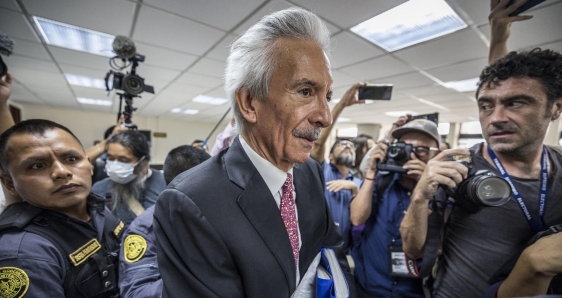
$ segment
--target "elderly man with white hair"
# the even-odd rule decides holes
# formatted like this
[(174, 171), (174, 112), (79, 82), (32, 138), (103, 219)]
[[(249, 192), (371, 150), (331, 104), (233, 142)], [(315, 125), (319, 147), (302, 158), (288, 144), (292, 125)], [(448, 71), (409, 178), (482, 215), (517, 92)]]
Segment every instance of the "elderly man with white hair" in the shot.
[(332, 80), (327, 54), (329, 46), (329, 31), (316, 15), (300, 8), (292, 8), (268, 15), (249, 29), (232, 44), (226, 67), (225, 84), (234, 112), (238, 135), (231, 147), (196, 167), (177, 176), (160, 196), (156, 204), (154, 224), (158, 247), (158, 262), (163, 277), (163, 297), (290, 297), (321, 248), (332, 247), (349, 283), (352, 298), (356, 293), (345, 257), (341, 249), (342, 240), (330, 215), (324, 195), (324, 180), (321, 166), (309, 157), (311, 150), (322, 129), (330, 125), (332, 120), (328, 105), (331, 96)]

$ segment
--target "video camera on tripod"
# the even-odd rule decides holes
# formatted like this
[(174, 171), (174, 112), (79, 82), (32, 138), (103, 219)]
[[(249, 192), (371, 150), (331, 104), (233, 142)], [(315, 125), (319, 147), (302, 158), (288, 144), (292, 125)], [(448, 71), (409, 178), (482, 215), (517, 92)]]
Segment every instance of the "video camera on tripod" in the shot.
[[(108, 92), (114, 89), (124, 91), (121, 93), (116, 93), (120, 96), (119, 111), (117, 116), (118, 120), (121, 114), (123, 98), (125, 101), (125, 107), (122, 113), (124, 117), (123, 125), (132, 130), (137, 130), (137, 126), (132, 121), (133, 112), (137, 109), (133, 107), (133, 98), (140, 97), (141, 92), (146, 92), (154, 94), (154, 90), (153, 86), (146, 85), (143, 78), (136, 74), (136, 69), (140, 62), (144, 62), (146, 56), (136, 53), (136, 48), (134, 42), (128, 37), (119, 35), (115, 37), (112, 46), (116, 56), (110, 58), (109, 62), (111, 69), (105, 76), (106, 89)], [(120, 72), (131, 66), (131, 71), (126, 73)], [(110, 88), (109, 81), (113, 82)], [(120, 60), (122, 63), (116, 62)]]

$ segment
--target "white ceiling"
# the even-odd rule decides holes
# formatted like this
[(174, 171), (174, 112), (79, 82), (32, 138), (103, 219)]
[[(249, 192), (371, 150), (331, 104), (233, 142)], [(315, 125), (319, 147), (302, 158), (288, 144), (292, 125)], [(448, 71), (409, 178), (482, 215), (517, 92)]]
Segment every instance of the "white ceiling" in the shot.
[[(216, 122), (228, 108), (228, 104), (217, 106), (191, 102), (193, 98), (201, 94), (225, 98), (222, 78), (229, 45), (236, 37), (266, 14), (293, 6), (300, 6), (316, 13), (325, 20), (332, 35), (332, 61), (334, 84), (334, 97), (339, 98), (351, 84), (360, 81), (376, 83), (391, 83), (395, 86), (392, 101), (378, 101), (372, 104), (347, 108), (341, 115), (355, 123), (390, 123), (396, 120), (383, 114), (390, 111), (410, 110), (419, 113), (439, 112), (441, 121), (467, 121), (477, 116), (473, 93), (461, 93), (443, 87), (438, 83), (475, 78), (487, 62), (487, 45), (489, 41), (489, 27), (487, 23), (489, 0), (446, 0), (469, 25), (466, 29), (391, 53), (368, 42), (351, 32), (348, 28), (404, 2), (405, 0), (172, 0), (0, 0), (0, 31), (7, 34), (16, 41), (13, 55), (4, 58), (14, 78), (12, 98), (15, 102), (89, 111), (117, 112), (119, 99), (102, 90), (71, 86), (65, 81), (64, 72), (103, 79), (109, 69), (108, 58), (46, 45), (40, 39), (30, 22), (30, 16), (37, 16), (111, 34), (131, 36), (136, 43), (138, 51), (146, 56), (146, 62), (141, 64), (137, 70), (147, 83), (155, 87), (156, 95), (145, 94), (134, 102), (139, 114), (209, 122)], [(540, 46), (562, 52), (562, 0), (549, 0), (528, 12), (535, 17), (523, 23), (514, 24), (508, 45), (511, 50)], [(115, 103), (110, 107), (86, 105), (77, 102), (76, 97), (111, 99)], [(197, 115), (173, 114), (169, 111), (176, 107), (201, 110)]]

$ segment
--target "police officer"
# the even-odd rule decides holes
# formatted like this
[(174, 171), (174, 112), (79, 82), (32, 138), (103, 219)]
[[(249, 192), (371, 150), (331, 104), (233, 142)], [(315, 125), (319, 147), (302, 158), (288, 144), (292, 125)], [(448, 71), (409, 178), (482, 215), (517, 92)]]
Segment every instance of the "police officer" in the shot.
[(22, 198), (23, 202), (11, 204), (0, 216), (0, 297), (108, 297), (118, 297), (117, 278), (117, 261), (123, 224), (106, 209), (103, 198), (90, 194), (92, 166), (80, 142), (66, 127), (47, 120), (27, 120), (15, 125), (0, 135), (0, 165), (5, 173), (0, 177), (5, 187), (11, 194)]
[[(162, 297), (162, 280), (160, 275), (156, 258), (156, 240), (153, 229), (153, 224), (154, 204), (140, 215), (125, 229), (122, 247), (120, 254), (119, 281), (119, 286), (122, 297), (127, 298), (153, 298)], [(187, 145), (183, 145), (173, 149), (168, 153), (163, 168), (165, 181), (167, 185), (179, 174), (203, 162), (211, 157), (209, 154), (199, 148)]]

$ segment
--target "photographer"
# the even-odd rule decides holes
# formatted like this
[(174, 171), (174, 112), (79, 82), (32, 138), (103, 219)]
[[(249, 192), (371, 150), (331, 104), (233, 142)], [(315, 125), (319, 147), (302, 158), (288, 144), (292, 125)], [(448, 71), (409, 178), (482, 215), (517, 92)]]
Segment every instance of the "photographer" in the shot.
[[(398, 139), (399, 143), (387, 144), (385, 140), (380, 140), (370, 154), (369, 167), (365, 174), (365, 180), (356, 198), (351, 202), (350, 211), (351, 223), (356, 226), (365, 224), (365, 228), (359, 245), (353, 248), (352, 253), (356, 266), (355, 273), (359, 289), (363, 291), (363, 297), (390, 297), (394, 296), (423, 297), (422, 280), (409, 277), (404, 262), (404, 254), (401, 247), (402, 241), (400, 237), (399, 226), (405, 211), (409, 204), (411, 192), (425, 168), (427, 162), (438, 153), (439, 141), (437, 126), (434, 122), (427, 120), (414, 120), (392, 131), (392, 138)], [(393, 171), (382, 174), (380, 168), (385, 166)], [(400, 169), (389, 168), (392, 163)], [(389, 145), (393, 153), (389, 155)], [(389, 263), (396, 260), (401, 262)], [(403, 162), (403, 166), (398, 166)]]
[[(442, 261), (438, 263), (434, 292), (435, 297), (480, 297), (489, 288), (491, 280), (513, 255), (517, 256), (525, 247), (526, 242), (539, 232), (562, 222), (562, 184), (558, 182), (562, 177), (562, 156), (542, 143), (550, 122), (558, 119), (562, 111), (562, 55), (549, 50), (536, 49), (526, 52), (511, 52), (483, 70), (476, 95), (483, 135), (486, 142), (469, 148), (474, 169), (484, 169), (512, 181), (513, 199), (498, 207), (483, 208), (476, 213), (459, 206), (453, 208), (448, 220), (444, 235)], [(426, 239), (429, 213), (428, 203), (440, 186), (452, 188), (468, 177), (468, 168), (454, 161), (444, 161), (448, 157), (465, 152), (454, 150), (447, 150), (429, 162), (412, 196), (412, 202), (401, 225), (401, 233), (406, 254), (414, 258), (422, 255)], [(541, 285), (529, 286), (522, 282), (509, 284), (517, 295), (537, 295), (546, 293), (545, 281), (551, 280), (553, 275), (558, 273), (560, 261), (555, 258), (545, 259), (535, 257), (541, 254), (545, 257), (560, 249), (549, 242), (559, 238), (553, 237), (546, 241), (538, 241), (527, 249), (527, 253), (522, 254), (511, 274), (522, 280), (528, 275), (543, 276)], [(529, 263), (533, 265), (531, 271), (521, 272), (520, 268)], [(458, 204), (464, 201), (455, 196)]]

